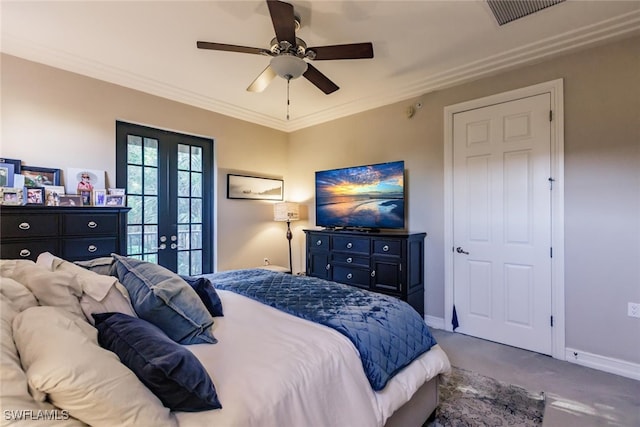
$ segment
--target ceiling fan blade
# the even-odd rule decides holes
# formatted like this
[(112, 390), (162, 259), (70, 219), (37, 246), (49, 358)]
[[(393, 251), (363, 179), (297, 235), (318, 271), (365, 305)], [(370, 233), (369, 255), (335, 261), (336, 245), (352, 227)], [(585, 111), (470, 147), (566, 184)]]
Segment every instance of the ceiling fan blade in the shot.
[(307, 51), (314, 51), (316, 55), (314, 60), (325, 60), (348, 59), (356, 59), (373, 58), (374, 56), (372, 43), (368, 42), (366, 43), (359, 43), (327, 46), (313, 47), (307, 48)]
[(277, 75), (276, 73), (269, 64), (263, 71), (249, 86), (246, 90), (250, 92), (262, 92), (271, 82)]
[(265, 49), (249, 47), (233, 45), (201, 41), (197, 41), (197, 47), (201, 49), (206, 49), (213, 50), (234, 52), (256, 54), (267, 54), (270, 52)]
[(323, 74), (310, 64), (309, 63), (307, 69), (303, 76), (326, 94), (330, 94), (338, 90), (340, 88)]
[(277, 0), (267, 0), (267, 3), (278, 42), (287, 41), (293, 45), (296, 46), (295, 31), (295, 18), (293, 5)]

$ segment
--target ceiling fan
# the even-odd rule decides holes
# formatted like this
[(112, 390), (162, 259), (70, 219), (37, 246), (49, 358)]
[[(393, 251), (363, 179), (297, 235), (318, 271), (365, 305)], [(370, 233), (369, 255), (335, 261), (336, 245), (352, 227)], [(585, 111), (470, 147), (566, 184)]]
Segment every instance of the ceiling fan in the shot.
[(262, 92), (277, 75), (288, 81), (303, 76), (327, 95), (334, 92), (340, 88), (306, 60), (318, 61), (323, 60), (356, 59), (373, 58), (373, 47), (371, 42), (314, 47), (307, 47), (306, 43), (295, 35), (296, 30), (300, 28), (300, 18), (295, 15), (293, 5), (288, 3), (276, 0), (266, 0), (276, 36), (271, 42), (269, 49), (257, 48), (201, 41), (197, 41), (197, 48), (204, 49), (265, 55), (271, 57), (270, 63), (264, 70), (248, 87), (246, 91), (255, 92)]

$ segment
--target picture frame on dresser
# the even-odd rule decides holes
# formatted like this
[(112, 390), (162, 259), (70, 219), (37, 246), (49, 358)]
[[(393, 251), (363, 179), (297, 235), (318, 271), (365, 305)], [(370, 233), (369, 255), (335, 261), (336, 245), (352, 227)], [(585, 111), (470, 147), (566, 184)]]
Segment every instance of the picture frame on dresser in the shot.
[(26, 187), (41, 187), (47, 185), (53, 185), (57, 186), (60, 185), (60, 169), (38, 167), (22, 165), (20, 174), (24, 176)]
[(43, 205), (45, 201), (46, 196), (44, 187), (26, 187), (26, 205)]
[(0, 205), (18, 206), (25, 204), (24, 187), (0, 187)]
[(94, 189), (92, 193), (92, 198), (93, 206), (105, 206), (106, 204), (106, 189)]
[(2, 162), (4, 163), (0, 163), (0, 186), (5, 187), (13, 187), (14, 183), (15, 165), (11, 163), (6, 163)]
[(18, 159), (0, 158), (0, 163), (12, 164), (14, 167), (14, 174), (20, 174), (21, 172), (21, 160)]
[(105, 198), (105, 206), (118, 207), (122, 207), (126, 205), (126, 196), (124, 195), (106, 195)]
[(60, 195), (59, 198), (59, 206), (66, 206), (79, 207), (83, 206), (83, 199), (81, 195)]
[(65, 190), (63, 186), (44, 186), (45, 190), (45, 206), (60, 206), (60, 196), (65, 194)]

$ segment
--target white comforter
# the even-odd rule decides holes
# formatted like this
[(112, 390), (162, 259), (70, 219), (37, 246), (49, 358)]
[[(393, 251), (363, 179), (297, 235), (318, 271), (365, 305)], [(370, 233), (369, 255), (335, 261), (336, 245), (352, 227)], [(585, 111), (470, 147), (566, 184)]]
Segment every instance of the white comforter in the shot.
[(180, 426), (251, 427), (324, 427), (346, 426), (355, 427), (382, 426), (395, 410), (409, 400), (420, 386), (439, 373), (450, 370), (450, 364), (444, 352), (437, 345), (395, 376), (382, 391), (374, 392), (367, 381), (357, 350), (347, 338), (332, 329), (287, 314), (229, 291), (217, 290), (223, 302), (224, 316), (215, 320), (214, 333), (219, 342), (214, 345), (193, 345), (188, 347), (206, 367), (215, 385), (223, 409), (196, 413), (176, 413)]

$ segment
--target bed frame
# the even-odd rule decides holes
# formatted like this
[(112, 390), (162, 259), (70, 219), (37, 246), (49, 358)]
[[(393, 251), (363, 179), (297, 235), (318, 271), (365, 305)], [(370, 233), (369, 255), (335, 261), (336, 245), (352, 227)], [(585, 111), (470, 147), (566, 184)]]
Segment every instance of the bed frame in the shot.
[(392, 415), (385, 424), (385, 427), (423, 427), (428, 421), (433, 419), (439, 400), (438, 394), (439, 374), (418, 389), (412, 398), (395, 412)]

